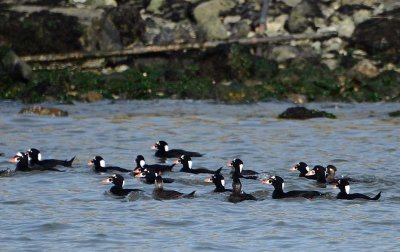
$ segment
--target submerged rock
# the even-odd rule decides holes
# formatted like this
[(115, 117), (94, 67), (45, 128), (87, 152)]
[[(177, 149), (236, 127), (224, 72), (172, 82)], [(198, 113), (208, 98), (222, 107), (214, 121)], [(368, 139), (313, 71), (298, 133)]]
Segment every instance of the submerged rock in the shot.
[(400, 110), (396, 111), (394, 111), (389, 113), (389, 116), (392, 117), (400, 117)]
[(322, 117), (334, 119), (337, 117), (335, 115), (324, 111), (315, 110), (313, 109), (311, 110), (304, 107), (292, 107), (290, 108), (289, 108), (278, 116), (278, 118), (283, 119), (298, 119), (303, 120), (313, 118), (317, 118)]
[(21, 114), (34, 114), (39, 115), (50, 116), (59, 117), (68, 116), (68, 112), (60, 109), (49, 107), (34, 106), (30, 107), (23, 108), (18, 112)]

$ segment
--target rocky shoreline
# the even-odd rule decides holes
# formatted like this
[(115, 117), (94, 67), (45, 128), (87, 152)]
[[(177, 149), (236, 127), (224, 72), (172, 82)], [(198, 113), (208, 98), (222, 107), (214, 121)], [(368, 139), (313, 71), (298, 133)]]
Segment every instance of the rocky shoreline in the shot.
[[(269, 0), (265, 32), (260, 25), (260, 14), (264, 0), (53, 0), (5, 0), (0, 6), (0, 99), (18, 99), (28, 102), (48, 100), (75, 100), (94, 101), (105, 98), (114, 99), (141, 99), (170, 98), (213, 99), (226, 102), (237, 102), (276, 99), (288, 99), (298, 103), (309, 101), (400, 101), (400, 39), (400, 3), (395, 0), (320, 0)], [(87, 59), (43, 67), (36, 62), (25, 62), (20, 59), (28, 55), (107, 51), (134, 48), (138, 46), (202, 43), (209, 41), (223, 41), (235, 39), (286, 36), (303, 34), (305, 39), (255, 45), (225, 45), (207, 50), (191, 50), (105, 58)], [(335, 36), (313, 39), (313, 35), (333, 31)]]

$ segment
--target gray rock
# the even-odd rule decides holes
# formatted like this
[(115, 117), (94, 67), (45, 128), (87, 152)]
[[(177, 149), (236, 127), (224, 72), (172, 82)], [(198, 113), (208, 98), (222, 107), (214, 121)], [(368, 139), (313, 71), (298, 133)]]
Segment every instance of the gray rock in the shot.
[(204, 2), (198, 5), (194, 10), (194, 16), (199, 25), (203, 28), (207, 35), (207, 38), (211, 40), (216, 39), (226, 39), (228, 36), (228, 32), (226, 28), (222, 23), (219, 17), (219, 15), (221, 12), (230, 10), (235, 7), (235, 2), (230, 0), (212, 0), (210, 1)]
[(282, 63), (287, 61), (288, 60), (296, 58), (299, 54), (299, 50), (295, 47), (284, 45), (280, 46), (277, 46), (273, 48), (269, 58), (278, 62), (278, 63)]
[(166, 3), (166, 1), (164, 0), (151, 0), (150, 4), (149, 5), (146, 10), (149, 12), (154, 13), (161, 13), (161, 9)]
[(293, 8), (289, 16), (289, 18), (287, 22), (287, 27), (290, 32), (297, 33), (302, 33), (308, 28), (313, 26), (313, 18), (316, 17), (322, 17), (322, 14), (320, 8), (319, 10), (319, 6), (312, 2), (307, 0), (303, 0), (302, 2)]
[(400, 8), (400, 1), (396, 0), (383, 0), (384, 10), (385, 11), (390, 11)]

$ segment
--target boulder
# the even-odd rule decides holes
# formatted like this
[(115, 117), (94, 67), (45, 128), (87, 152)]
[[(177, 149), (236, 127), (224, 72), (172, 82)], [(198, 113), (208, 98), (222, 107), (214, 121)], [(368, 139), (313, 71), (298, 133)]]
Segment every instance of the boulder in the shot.
[(282, 113), (278, 116), (278, 118), (283, 119), (294, 119), (303, 120), (307, 119), (323, 117), (333, 119), (337, 118), (336, 117), (335, 115), (324, 111), (322, 111), (311, 109), (311, 110), (304, 107), (292, 107), (287, 109)]
[(359, 75), (371, 78), (378, 76), (380, 72), (373, 62), (367, 59), (363, 59), (365, 60), (362, 60), (355, 65), (354, 65), (350, 71), (352, 75)]
[(222, 12), (227, 11), (235, 7), (235, 1), (227, 0), (213, 0), (205, 2), (200, 4), (195, 8), (193, 12), (195, 19), (205, 32), (209, 40), (213, 40), (224, 39), (228, 38), (228, 32), (226, 28), (221, 21), (218, 15)]
[(301, 33), (305, 31), (309, 27), (313, 28), (313, 18), (318, 17), (322, 17), (322, 15), (321, 10), (320, 10), (318, 5), (311, 1), (305, 0), (302, 1), (302, 2), (294, 7), (290, 13), (289, 18), (287, 21), (287, 28), (290, 32), (295, 33)]
[(399, 37), (400, 31), (400, 9), (398, 9), (393, 11), (384, 13), (375, 18), (368, 19), (357, 26), (352, 37), (352, 41), (351, 46), (366, 51), (370, 55), (377, 55), (384, 56), (382, 58), (389, 61), (400, 62), (400, 41)]
[(282, 63), (294, 58), (298, 57), (299, 53), (299, 51), (296, 47), (283, 45), (281, 46), (277, 46), (273, 48), (270, 55), (269, 56), (270, 59), (273, 60), (277, 61), (278, 63)]

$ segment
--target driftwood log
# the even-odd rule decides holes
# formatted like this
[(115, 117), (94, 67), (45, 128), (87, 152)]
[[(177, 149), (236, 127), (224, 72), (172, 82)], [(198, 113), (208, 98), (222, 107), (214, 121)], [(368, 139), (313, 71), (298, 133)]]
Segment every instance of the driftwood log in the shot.
[(77, 52), (58, 54), (49, 54), (39, 55), (23, 56), (19, 57), (26, 62), (38, 63), (65, 62), (79, 60), (83, 60), (99, 58), (103, 58), (123, 56), (138, 55), (152, 53), (160, 53), (190, 50), (204, 50), (214, 48), (221, 45), (237, 44), (248, 45), (256, 45), (266, 43), (277, 43), (294, 40), (300, 40), (309, 39), (313, 40), (318, 39), (325, 39), (330, 37), (337, 36), (337, 32), (324, 32), (326, 33), (306, 34), (284, 35), (272, 37), (260, 37), (236, 39), (221, 41), (213, 41), (201, 43), (181, 44), (160, 45), (140, 46), (136, 46), (132, 48), (119, 50), (109, 51), (83, 52)]

